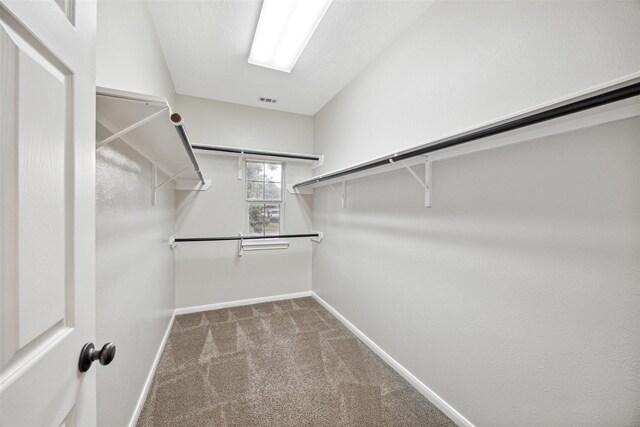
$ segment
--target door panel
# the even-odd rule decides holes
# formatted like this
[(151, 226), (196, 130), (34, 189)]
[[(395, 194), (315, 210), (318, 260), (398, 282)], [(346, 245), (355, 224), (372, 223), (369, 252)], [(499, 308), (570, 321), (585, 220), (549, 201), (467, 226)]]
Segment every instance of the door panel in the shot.
[[(67, 246), (65, 216), (65, 195), (71, 192), (66, 188), (65, 159), (68, 155), (67, 139), (67, 77), (39, 55), (18, 48), (18, 118), (18, 144), (18, 211), (17, 224), (19, 240), (18, 265), (18, 281), (13, 285), (18, 287), (18, 301), (16, 301), (19, 329), (18, 346), (22, 349), (47, 334), (62, 332), (67, 327), (65, 294), (72, 291), (72, 283), (68, 283), (65, 263)], [(29, 262), (32, 258), (38, 262)]]
[(55, 0), (55, 3), (58, 5), (65, 16), (72, 25), (74, 25), (75, 0)]
[(91, 2), (50, 1), (0, 1), (0, 198), (2, 205), (0, 218), (0, 425), (58, 426), (95, 425), (95, 369), (83, 374), (78, 372), (78, 356), (84, 343), (95, 337), (94, 298), (94, 257), (95, 217), (94, 213), (95, 33), (95, 4)]

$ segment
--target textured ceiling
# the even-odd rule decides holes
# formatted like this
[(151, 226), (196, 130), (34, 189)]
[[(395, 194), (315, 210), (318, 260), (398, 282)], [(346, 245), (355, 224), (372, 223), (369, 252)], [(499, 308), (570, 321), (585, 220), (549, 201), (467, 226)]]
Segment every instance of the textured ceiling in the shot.
[[(431, 2), (426, 0), (411, 1), (395, 0), (376, 1), (372, 0), (334, 0), (292, 72), (285, 73), (248, 64), (247, 60), (262, 2), (253, 0), (219, 1), (167, 1), (149, 0), (148, 5), (177, 93), (259, 107), (310, 115), (314, 115), (321, 108), (386, 47), (426, 11)], [(260, 103), (258, 97), (277, 98), (277, 104)]]

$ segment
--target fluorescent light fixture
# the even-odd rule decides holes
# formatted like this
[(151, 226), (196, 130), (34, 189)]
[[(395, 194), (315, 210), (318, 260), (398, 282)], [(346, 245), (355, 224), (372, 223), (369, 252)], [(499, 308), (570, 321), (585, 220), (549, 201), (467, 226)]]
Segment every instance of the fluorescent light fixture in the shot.
[(252, 64), (290, 73), (333, 0), (264, 0), (248, 61)]

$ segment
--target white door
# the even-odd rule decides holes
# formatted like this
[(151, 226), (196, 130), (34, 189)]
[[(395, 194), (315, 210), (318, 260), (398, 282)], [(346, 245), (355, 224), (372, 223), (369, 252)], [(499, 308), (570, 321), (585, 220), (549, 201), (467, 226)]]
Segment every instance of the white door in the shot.
[(95, 366), (82, 375), (77, 367), (81, 347), (95, 337), (94, 299), (95, 217), (94, 183), (95, 157), (95, 46), (96, 6), (93, 1), (76, 0), (0, 1), (0, 370), (0, 426), (90, 426), (96, 423), (95, 396)]

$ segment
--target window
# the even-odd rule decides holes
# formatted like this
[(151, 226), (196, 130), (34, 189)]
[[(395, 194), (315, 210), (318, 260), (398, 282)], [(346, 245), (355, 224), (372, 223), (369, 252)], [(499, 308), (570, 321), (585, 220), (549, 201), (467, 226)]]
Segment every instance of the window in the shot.
[(281, 222), (282, 187), (282, 163), (251, 161), (247, 160), (245, 166), (245, 182), (246, 200), (248, 203), (247, 215), (249, 232), (247, 233), (252, 236), (267, 236), (280, 234)]

